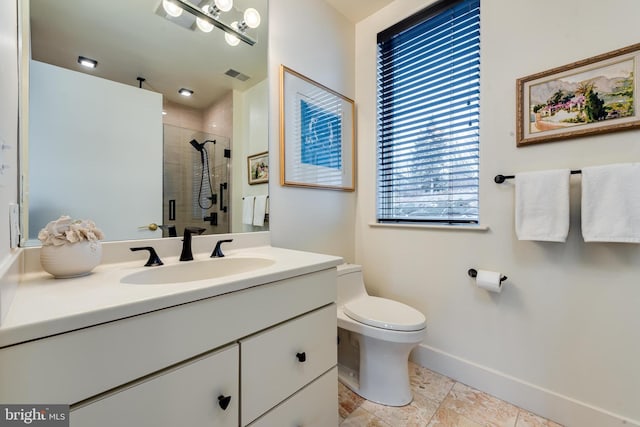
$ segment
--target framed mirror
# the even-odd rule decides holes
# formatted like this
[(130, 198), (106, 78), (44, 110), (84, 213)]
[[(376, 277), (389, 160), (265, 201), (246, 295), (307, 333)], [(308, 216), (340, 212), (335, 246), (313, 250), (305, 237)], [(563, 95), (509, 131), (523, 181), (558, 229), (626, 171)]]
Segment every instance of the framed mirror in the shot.
[[(268, 230), (268, 206), (262, 222), (247, 221), (245, 197), (268, 196), (268, 184), (250, 185), (247, 178), (247, 157), (268, 150), (267, 0), (235, 0), (228, 11), (214, 9), (221, 0), (108, 0), (20, 0), (22, 37), (21, 87), (21, 196), (23, 246), (38, 244), (37, 234), (46, 223), (63, 215), (92, 220), (105, 232), (105, 240), (125, 240), (180, 235), (186, 226), (204, 227), (206, 234)], [(247, 9), (254, 9), (260, 18), (258, 28), (243, 28)], [(204, 10), (204, 21), (186, 10), (174, 17), (166, 5)], [(254, 44), (245, 43), (224, 30), (225, 25), (247, 34)], [(206, 23), (213, 18), (223, 22), (222, 29)], [(92, 68), (83, 67), (84, 59), (98, 63)], [(185, 97), (178, 92), (187, 88), (191, 96)]]

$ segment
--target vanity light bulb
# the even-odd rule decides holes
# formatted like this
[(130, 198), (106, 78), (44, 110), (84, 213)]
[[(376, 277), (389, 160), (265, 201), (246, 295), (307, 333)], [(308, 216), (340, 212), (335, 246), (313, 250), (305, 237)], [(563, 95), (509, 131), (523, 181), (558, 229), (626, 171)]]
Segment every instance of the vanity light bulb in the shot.
[(255, 9), (253, 8), (249, 8), (245, 10), (244, 15), (244, 23), (250, 28), (256, 28), (260, 25), (261, 19), (259, 12)]
[(176, 4), (168, 0), (163, 0), (162, 3), (164, 9), (169, 16), (174, 17), (178, 17), (182, 14), (183, 10), (182, 8), (181, 8)]
[[(239, 44), (240, 40), (239, 38), (232, 34), (226, 33), (225, 34), (225, 39), (227, 43), (231, 46), (236, 46)], [(236, 30), (238, 30), (238, 21), (233, 21), (230, 26)]]
[(233, 0), (215, 0), (214, 3), (217, 9), (218, 9), (223, 12), (227, 12), (232, 9), (233, 5)]
[(196, 24), (199, 29), (204, 32), (207, 33), (212, 31), (214, 26), (210, 23), (201, 18), (197, 17), (196, 20)]

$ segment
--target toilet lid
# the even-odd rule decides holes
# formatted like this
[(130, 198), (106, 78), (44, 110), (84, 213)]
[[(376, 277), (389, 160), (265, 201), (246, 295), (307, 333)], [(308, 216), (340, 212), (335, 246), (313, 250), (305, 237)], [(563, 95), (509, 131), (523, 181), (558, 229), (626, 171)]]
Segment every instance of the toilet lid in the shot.
[(357, 321), (367, 325), (389, 330), (408, 331), (416, 331), (426, 328), (426, 320), (423, 314), (417, 310), (405, 304), (396, 301), (383, 298), (369, 296), (351, 301), (344, 305), (344, 313), (349, 317)]

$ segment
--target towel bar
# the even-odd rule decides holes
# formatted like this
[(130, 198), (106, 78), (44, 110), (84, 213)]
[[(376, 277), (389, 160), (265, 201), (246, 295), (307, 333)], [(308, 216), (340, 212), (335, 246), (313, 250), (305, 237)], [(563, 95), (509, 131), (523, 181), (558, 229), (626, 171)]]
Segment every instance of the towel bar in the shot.
[[(515, 175), (503, 175), (499, 174), (494, 177), (494, 182), (498, 184), (504, 183), (505, 180), (515, 178)], [(571, 170), (570, 172), (572, 175), (577, 174), (581, 174), (581, 170)]]

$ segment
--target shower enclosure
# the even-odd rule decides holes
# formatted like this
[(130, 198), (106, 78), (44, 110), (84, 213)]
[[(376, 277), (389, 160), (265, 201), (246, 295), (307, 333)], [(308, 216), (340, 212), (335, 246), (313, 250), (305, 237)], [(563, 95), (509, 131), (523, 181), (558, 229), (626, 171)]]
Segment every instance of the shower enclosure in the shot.
[(199, 227), (207, 230), (202, 234), (213, 234), (228, 233), (230, 229), (230, 219), (231, 201), (229, 196), (231, 187), (230, 178), (230, 138), (222, 136), (166, 124), (164, 124), (163, 148), (164, 152), (163, 179), (163, 237), (171, 237), (175, 231), (180, 236), (185, 227)]

